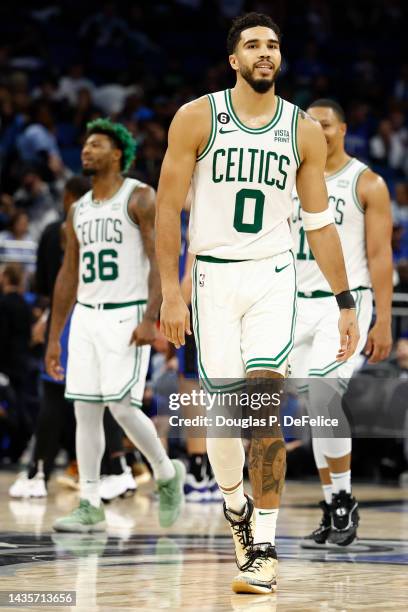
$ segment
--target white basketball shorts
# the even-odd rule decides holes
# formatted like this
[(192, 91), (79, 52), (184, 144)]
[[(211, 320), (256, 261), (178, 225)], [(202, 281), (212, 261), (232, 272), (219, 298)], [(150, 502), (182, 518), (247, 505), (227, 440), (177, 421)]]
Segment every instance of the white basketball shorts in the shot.
[(72, 318), (68, 347), (68, 358), (65, 395), (68, 399), (97, 402), (121, 401), (129, 392), (132, 404), (141, 406), (150, 356), (150, 345), (138, 347), (129, 344), (134, 329), (142, 320), (145, 308), (144, 303), (107, 309), (95, 308), (77, 303)]
[(288, 251), (269, 258), (236, 262), (197, 255), (193, 270), (193, 294), (192, 298), (194, 331), (197, 345), (199, 376), (208, 391), (219, 389), (229, 390), (245, 378), (247, 373), (257, 370), (270, 370), (286, 375), (288, 355), (293, 346), (296, 315), (296, 278), (293, 254)]
[[(340, 346), (340, 336), (338, 328), (339, 314), (339, 309), (334, 296), (324, 297), (298, 297), (298, 311), (294, 347), (289, 360), (291, 378), (297, 379), (296, 384), (302, 386), (307, 387), (307, 378), (312, 377), (338, 378), (344, 389), (347, 385), (348, 379), (352, 376), (358, 358), (365, 345), (372, 317), (373, 303), (371, 290), (366, 288), (351, 290), (356, 303), (356, 311), (360, 332), (360, 338), (355, 354), (346, 362), (336, 362), (336, 355)], [(298, 391), (307, 391), (300, 387)]]

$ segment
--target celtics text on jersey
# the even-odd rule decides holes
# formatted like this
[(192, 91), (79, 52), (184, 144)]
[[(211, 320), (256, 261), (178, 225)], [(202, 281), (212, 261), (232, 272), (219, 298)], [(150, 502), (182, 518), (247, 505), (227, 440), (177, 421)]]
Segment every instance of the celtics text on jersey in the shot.
[(77, 297), (79, 302), (91, 305), (103, 303), (122, 303), (131, 301), (146, 300), (148, 293), (148, 284), (149, 262), (144, 250), (142, 239), (138, 225), (130, 217), (128, 211), (129, 200), (135, 188), (142, 185), (138, 180), (126, 178), (117, 192), (108, 200), (93, 202), (92, 191), (87, 192), (75, 205), (73, 225), (79, 244), (79, 279)]
[[(364, 209), (358, 198), (357, 189), (357, 182), (362, 173), (366, 170), (367, 166), (355, 158), (351, 158), (347, 164), (337, 172), (325, 178), (328, 192), (328, 201), (341, 242), (350, 289), (371, 286), (366, 250)], [(295, 189), (292, 194), (293, 204), (293, 212), (291, 218), (291, 230), (294, 243), (294, 252), (296, 261), (298, 285), (299, 292), (307, 294), (316, 291), (331, 292), (330, 286), (320, 270), (310, 249), (302, 222), (302, 214), (301, 203)]]
[(293, 246), (287, 219), (291, 216), (291, 195), (298, 167), (300, 163), (296, 137), (297, 133), (298, 108), (276, 95), (276, 112), (271, 121), (261, 128), (250, 128), (241, 123), (234, 110), (230, 90), (209, 94), (212, 119), (211, 133), (207, 145), (197, 159), (192, 181), (193, 198), (190, 216), (190, 252), (200, 255), (233, 260), (266, 258), (288, 250)]

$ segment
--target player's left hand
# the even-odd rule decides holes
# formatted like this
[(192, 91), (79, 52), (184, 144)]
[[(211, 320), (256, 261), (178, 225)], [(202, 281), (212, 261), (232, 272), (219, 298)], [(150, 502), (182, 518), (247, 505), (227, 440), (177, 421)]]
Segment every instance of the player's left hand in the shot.
[(389, 356), (392, 346), (392, 341), (391, 324), (386, 322), (377, 321), (369, 332), (366, 345), (364, 349), (364, 354), (369, 358), (368, 363), (373, 364), (383, 360)]
[(132, 334), (129, 344), (135, 343), (137, 347), (138, 346), (147, 345), (147, 344), (151, 345), (155, 341), (157, 332), (156, 322), (151, 319), (143, 319), (135, 329)]
[(355, 353), (360, 336), (358, 323), (355, 309), (341, 309), (339, 323), (338, 325), (340, 334), (340, 348), (335, 359), (339, 362), (345, 362)]

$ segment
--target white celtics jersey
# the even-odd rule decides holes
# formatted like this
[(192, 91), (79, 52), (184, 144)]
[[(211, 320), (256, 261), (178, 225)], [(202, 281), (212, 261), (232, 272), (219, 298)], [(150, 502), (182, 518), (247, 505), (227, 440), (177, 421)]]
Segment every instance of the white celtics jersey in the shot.
[(80, 247), (79, 280), (77, 298), (79, 302), (92, 305), (102, 303), (123, 303), (147, 299), (149, 263), (145, 253), (139, 228), (130, 218), (127, 209), (130, 196), (136, 187), (143, 184), (136, 180), (127, 178), (117, 192), (111, 199), (98, 202), (93, 202), (92, 191), (87, 192), (75, 205), (75, 211), (73, 219), (74, 228)]
[[(366, 251), (364, 211), (357, 194), (357, 181), (361, 174), (367, 169), (366, 165), (352, 157), (347, 164), (337, 172), (326, 177), (329, 205), (333, 213), (336, 227), (341, 241), (350, 289), (371, 286)], [(291, 218), (291, 228), (294, 241), (298, 284), (298, 291), (305, 293), (316, 291), (331, 291), (330, 287), (318, 266), (309, 247), (306, 235), (303, 227), (300, 202), (295, 189), (293, 195), (293, 214)], [(330, 258), (330, 252), (326, 255)]]
[(296, 138), (298, 107), (276, 96), (276, 111), (272, 120), (262, 128), (249, 128), (241, 123), (233, 109), (230, 89), (208, 95), (212, 114), (212, 131), (206, 147), (197, 159), (192, 182), (193, 196), (190, 217), (190, 251), (195, 254), (225, 259), (244, 260), (266, 258), (288, 250), (293, 246), (288, 222), (292, 209), (291, 195), (299, 162)]

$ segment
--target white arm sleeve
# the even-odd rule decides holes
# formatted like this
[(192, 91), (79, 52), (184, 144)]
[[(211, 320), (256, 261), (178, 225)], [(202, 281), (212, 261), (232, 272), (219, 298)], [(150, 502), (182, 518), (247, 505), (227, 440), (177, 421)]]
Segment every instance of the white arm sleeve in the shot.
[(302, 217), (304, 229), (307, 231), (319, 229), (328, 225), (334, 223), (334, 218), (331, 211), (328, 207), (326, 210), (316, 213), (310, 213), (302, 210)]

